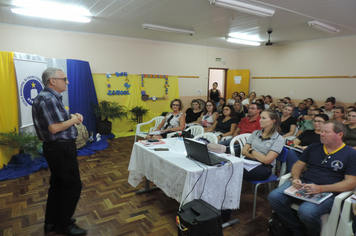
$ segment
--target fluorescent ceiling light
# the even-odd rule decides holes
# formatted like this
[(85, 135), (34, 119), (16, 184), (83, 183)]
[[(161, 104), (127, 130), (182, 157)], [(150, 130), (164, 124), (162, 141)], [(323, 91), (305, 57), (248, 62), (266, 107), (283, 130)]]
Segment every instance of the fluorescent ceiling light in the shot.
[(232, 9), (238, 11), (246, 13), (263, 17), (271, 17), (274, 15), (275, 11), (257, 6), (233, 0), (209, 0), (211, 4), (223, 7)]
[(325, 32), (333, 34), (336, 34), (340, 32), (340, 30), (334, 27), (323, 23), (318, 21), (309, 21), (308, 23), (310, 27), (312, 27)]
[(243, 44), (253, 46), (260, 46), (260, 43), (258, 42), (249, 41), (240, 39), (232, 38), (228, 38), (227, 36), (226, 41), (234, 43)]
[(150, 24), (146, 24), (146, 23), (142, 25), (143, 29), (155, 30), (160, 31), (174, 33), (182, 34), (191, 36), (195, 33), (194, 31), (186, 30), (175, 28), (168, 27), (156, 25)]
[(228, 34), (229, 36), (234, 38), (246, 40), (253, 41), (262, 41), (259, 37), (258, 35), (251, 35), (238, 33), (234, 32), (236, 33), (230, 33)]
[(27, 0), (14, 0), (14, 5), (21, 8), (11, 8), (11, 12), (24, 15), (37, 17), (54, 19), (79, 22), (83, 23), (87, 23), (91, 21), (91, 17), (90, 13), (87, 9), (75, 6), (59, 4), (57, 3), (45, 1)]

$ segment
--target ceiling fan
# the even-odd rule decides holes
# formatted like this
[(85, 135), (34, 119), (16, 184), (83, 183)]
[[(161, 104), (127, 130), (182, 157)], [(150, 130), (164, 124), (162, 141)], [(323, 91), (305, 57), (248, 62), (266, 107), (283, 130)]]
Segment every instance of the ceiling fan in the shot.
[(265, 46), (272, 46), (273, 44), (270, 40), (271, 33), (273, 32), (272, 29), (270, 29), (265, 33), (268, 33), (269, 37), (268, 35), (268, 42), (265, 43)]

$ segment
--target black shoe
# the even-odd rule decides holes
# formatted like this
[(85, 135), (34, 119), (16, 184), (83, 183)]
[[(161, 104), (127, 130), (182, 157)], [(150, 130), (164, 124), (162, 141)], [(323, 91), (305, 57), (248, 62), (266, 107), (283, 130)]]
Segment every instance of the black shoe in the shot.
[(63, 234), (67, 236), (82, 236), (87, 234), (87, 231), (81, 228), (77, 225), (75, 224), (73, 224), (65, 228), (58, 228), (56, 231), (56, 233), (61, 234)]
[(55, 224), (45, 224), (44, 227), (44, 234), (46, 235), (50, 233), (55, 231)]
[[(44, 232), (46, 236), (48, 234), (55, 231), (55, 224), (45, 224), (44, 227)], [(70, 220), (72, 225), (73, 224), (77, 221), (76, 220), (75, 218), (71, 218)]]

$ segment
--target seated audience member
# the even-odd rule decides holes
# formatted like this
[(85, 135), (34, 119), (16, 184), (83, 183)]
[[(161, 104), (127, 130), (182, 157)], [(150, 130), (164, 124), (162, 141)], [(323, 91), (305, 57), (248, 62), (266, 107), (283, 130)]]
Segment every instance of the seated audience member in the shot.
[(307, 101), (307, 105), (306, 106), (308, 110), (311, 106), (315, 105), (314, 104), (314, 100), (311, 98), (307, 98), (306, 101)]
[(312, 106), (312, 107), (309, 108), (308, 113), (308, 114), (298, 119), (298, 124), (297, 122), (298, 127), (298, 131), (296, 135), (297, 136), (298, 136), (303, 132), (307, 130), (314, 130), (314, 126), (313, 121), (315, 116), (324, 112), (319, 108), (316, 108)]
[(239, 94), (241, 97), (241, 101), (245, 100), (246, 98), (245, 92), (241, 91)]
[(294, 135), (296, 127), (297, 118), (294, 117), (290, 114), (292, 114), (293, 106), (292, 104), (288, 104), (284, 106), (281, 118), (281, 129), (280, 134), (285, 138)]
[(286, 104), (292, 104), (291, 98), (289, 97), (284, 97), (284, 100)]
[(193, 99), (191, 103), (191, 107), (186, 110), (185, 114), (186, 118), (186, 123), (188, 124), (197, 121), (198, 119), (201, 115), (203, 111), (202, 111), (200, 103), (197, 99)]
[(283, 100), (282, 100), (278, 103), (277, 110), (276, 108), (277, 113), (281, 116), (283, 113), (283, 109), (284, 107), (287, 103)]
[(146, 139), (152, 139), (150, 138), (157, 139), (165, 138), (167, 137), (167, 133), (184, 130), (186, 125), (185, 120), (185, 115), (181, 112), (180, 112), (182, 108), (182, 101), (179, 99), (174, 99), (173, 101), (172, 99), (170, 106), (173, 111), (168, 113), (162, 121), (155, 131), (162, 131), (167, 132), (160, 135), (148, 135), (147, 134)]
[(226, 104), (226, 100), (224, 98), (220, 98), (219, 101), (219, 106), (218, 104), (217, 109), (219, 114), (222, 114), (222, 110), (223, 108)]
[(351, 110), (355, 110), (356, 108), (353, 107), (355, 106), (350, 106), (348, 107), (347, 107), (346, 111), (346, 115), (348, 115), (348, 114)]
[(228, 105), (223, 106), (223, 113), (217, 119), (211, 127), (207, 128), (205, 132), (212, 132), (220, 134), (217, 137), (220, 141), (223, 137), (232, 135), (234, 132), (237, 126), (238, 121), (236, 119), (233, 107)]
[(217, 108), (215, 103), (213, 100), (209, 100), (205, 103), (205, 107), (203, 112), (196, 122), (193, 123), (197, 123), (203, 126), (205, 130), (213, 125), (218, 117), (219, 117), (219, 114), (217, 112)]
[(346, 135), (344, 141), (346, 145), (353, 147), (353, 149), (356, 149), (356, 109), (352, 110), (348, 113), (348, 121), (350, 123), (346, 125), (346, 131), (347, 129)]
[(248, 97), (249, 98), (244, 99), (242, 102), (243, 106), (244, 105), (248, 108), (251, 103), (255, 102), (256, 94), (255, 92), (251, 92)]
[(232, 95), (232, 98), (228, 99), (227, 104), (228, 105), (229, 105), (233, 106), (235, 102), (235, 99), (238, 94), (239, 93), (235, 91)]
[(333, 119), (340, 122), (344, 124), (346, 124), (347, 120), (346, 118), (345, 120), (345, 112), (344, 107), (340, 106), (335, 106), (334, 108)]
[(265, 106), (263, 99), (257, 99), (256, 102), (257, 103), (262, 105), (262, 111), (266, 109)]
[(295, 118), (299, 118), (298, 117), (306, 115), (308, 112), (308, 110), (306, 108), (307, 103), (306, 100), (303, 100), (303, 101), (299, 103), (298, 107), (296, 107), (294, 108), (292, 116), (294, 116)]
[(324, 104), (324, 108), (321, 107), (325, 114), (327, 114), (329, 117), (329, 119), (332, 119), (333, 117), (335, 103), (336, 101), (334, 97), (331, 97), (327, 98), (327, 99)]
[[(324, 122), (329, 120), (328, 116), (324, 114), (317, 114), (313, 120), (314, 130), (307, 130), (302, 133), (293, 140), (293, 142), (295, 146), (293, 147), (299, 148), (304, 151), (310, 144), (315, 143), (320, 143), (320, 139), (321, 127)], [(288, 172), (290, 172), (294, 163), (298, 161), (299, 157), (301, 156), (301, 152), (296, 151), (292, 149), (290, 149), (287, 154), (287, 158), (286, 163)]]
[(273, 100), (271, 96), (272, 95), (266, 95), (265, 104), (266, 104), (270, 107), (268, 108), (275, 109), (275, 104), (274, 106)]
[[(298, 189), (304, 189), (309, 194), (317, 194), (323, 192), (330, 192), (335, 193), (354, 190), (356, 186), (356, 151), (343, 143), (343, 137), (346, 131), (345, 126), (339, 122), (329, 120), (322, 125), (320, 134), (321, 142), (312, 144), (305, 150), (298, 161), (293, 165), (291, 173), (293, 179), (286, 182), (281, 186), (271, 192), (268, 197), (268, 201), (280, 220), (287, 228), (293, 232), (293, 235), (306, 235), (315, 236), (320, 235), (321, 229), (321, 220), (320, 218), (323, 214), (330, 213), (334, 201), (334, 197), (329, 197), (320, 204), (316, 204), (306, 201), (302, 201), (291, 196), (286, 195), (283, 191), (292, 185)], [(300, 204), (297, 214), (289, 205), (293, 203)]]
[(244, 111), (244, 107), (241, 102), (242, 101), (236, 101), (234, 105), (234, 109), (236, 117), (239, 123), (241, 120), (242, 119), (246, 117), (246, 115)]
[(243, 105), (242, 105), (242, 101), (243, 101), (241, 96), (239, 94), (237, 97), (236, 95), (235, 102), (239, 101), (240, 102), (241, 102), (242, 107), (243, 106), (243, 109), (246, 115), (248, 112), (248, 111), (247, 107)]
[[(247, 116), (240, 121), (237, 128), (233, 134), (233, 138), (234, 137), (238, 135), (248, 133), (252, 133), (253, 131), (261, 129), (260, 122), (260, 113), (262, 112), (262, 108), (261, 104), (256, 103), (252, 103), (249, 108), (249, 110)], [(231, 139), (220, 142), (220, 144), (227, 146), (227, 153), (230, 153), (229, 147), (231, 140)], [(236, 141), (235, 146), (235, 154), (236, 156), (240, 156), (240, 148), (237, 141)]]
[(263, 164), (256, 167), (249, 171), (244, 168), (243, 180), (263, 180), (268, 179), (272, 172), (273, 165), (275, 167), (277, 157), (282, 150), (284, 145), (284, 139), (278, 132), (280, 128), (280, 118), (277, 112), (270, 109), (267, 109), (261, 113), (260, 118), (260, 125), (262, 129), (253, 131), (253, 132), (242, 149), (242, 153), (246, 158), (255, 160)]

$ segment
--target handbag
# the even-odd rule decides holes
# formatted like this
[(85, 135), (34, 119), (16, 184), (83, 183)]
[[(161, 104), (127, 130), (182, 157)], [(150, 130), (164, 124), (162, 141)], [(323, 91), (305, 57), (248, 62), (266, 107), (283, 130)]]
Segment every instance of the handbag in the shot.
[(226, 153), (226, 146), (224, 145), (219, 144), (215, 143), (208, 143), (207, 146), (208, 151), (214, 152), (217, 153)]

